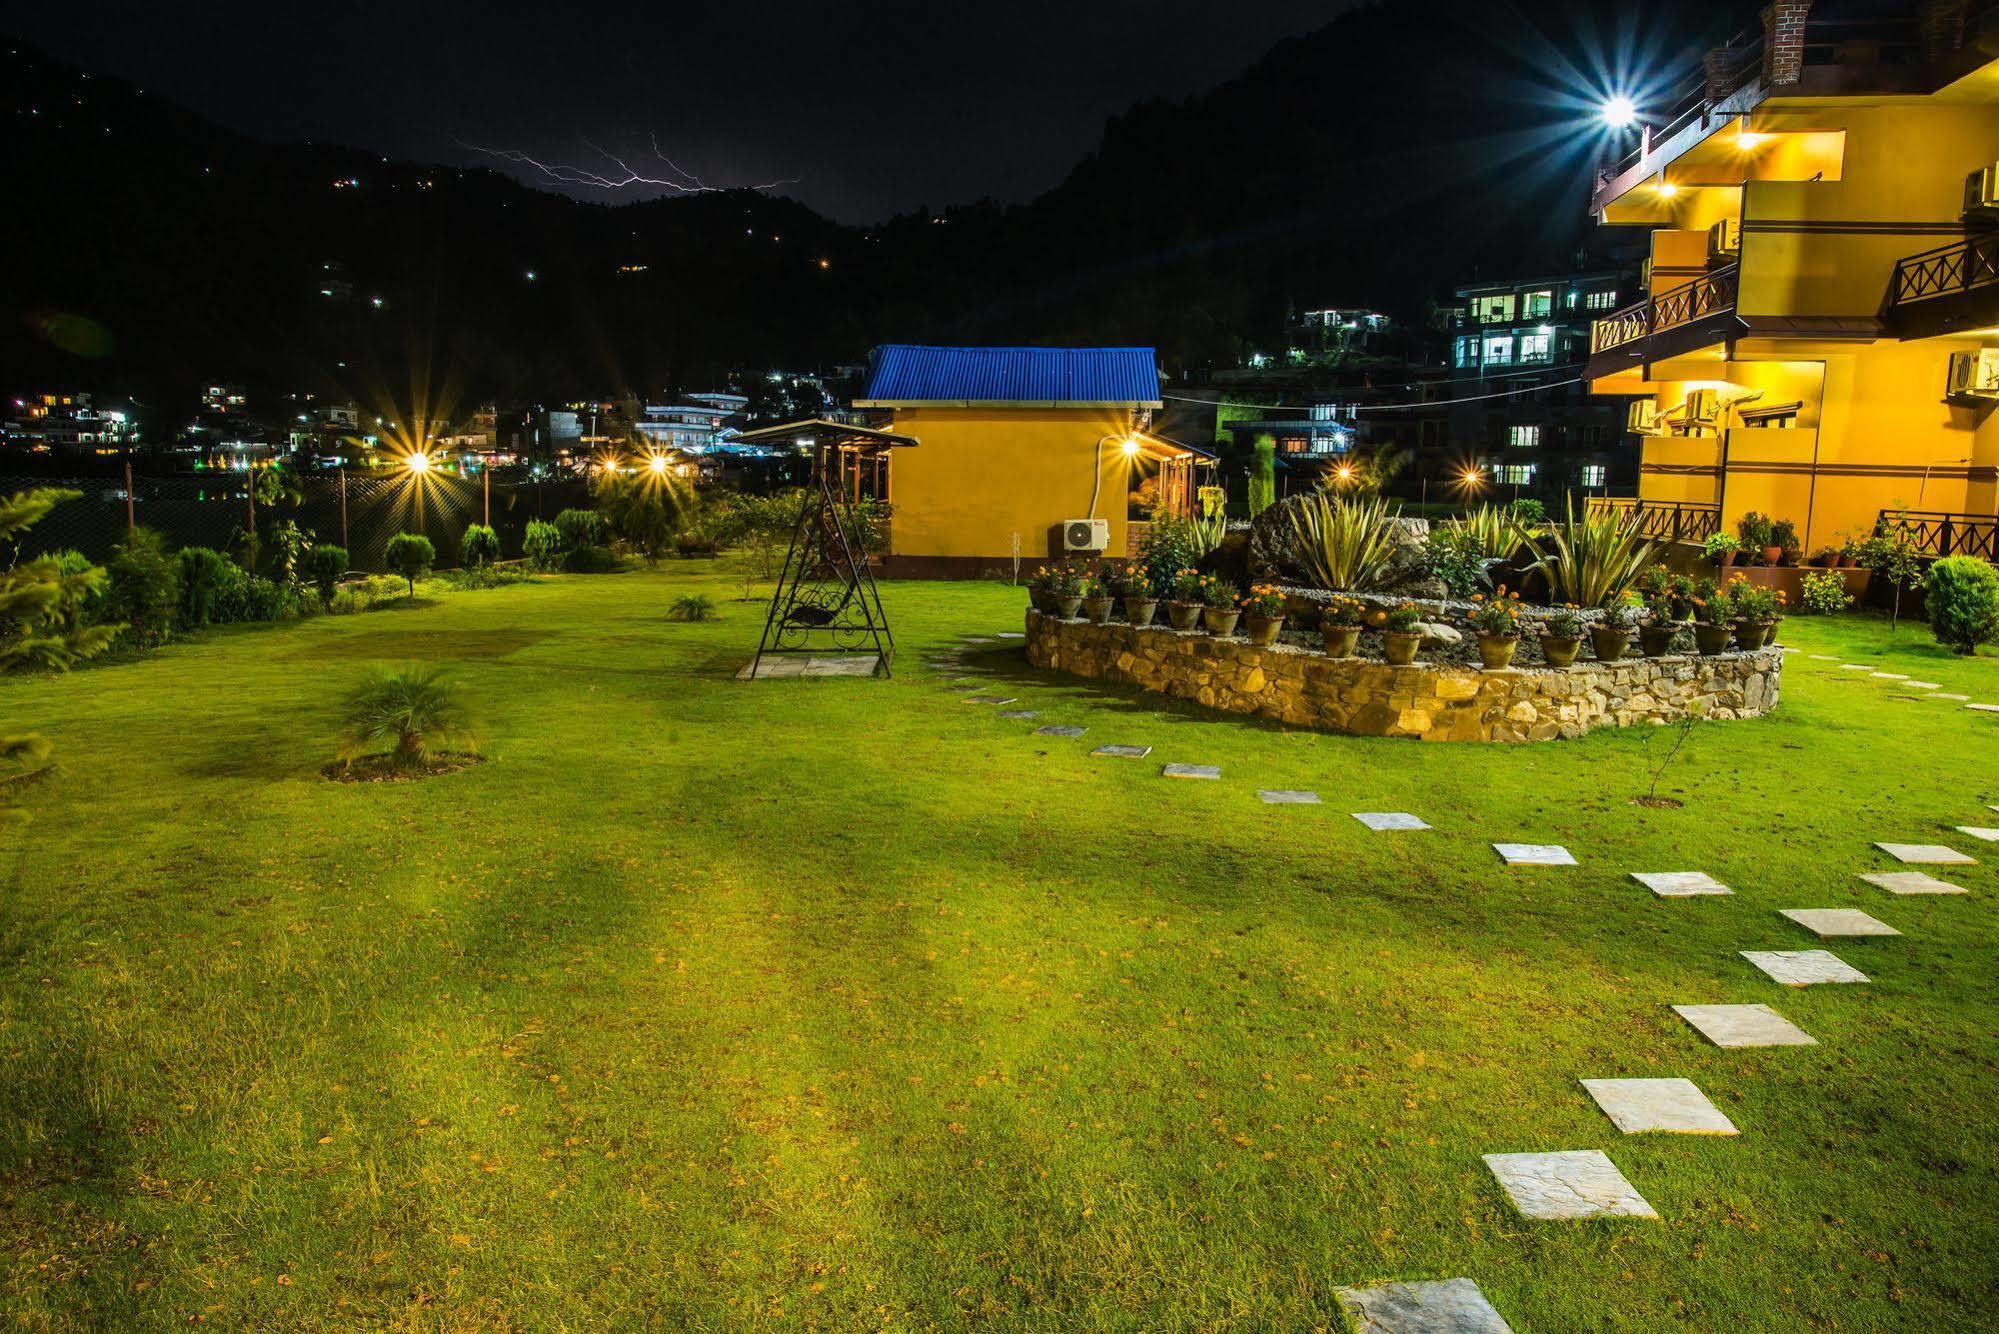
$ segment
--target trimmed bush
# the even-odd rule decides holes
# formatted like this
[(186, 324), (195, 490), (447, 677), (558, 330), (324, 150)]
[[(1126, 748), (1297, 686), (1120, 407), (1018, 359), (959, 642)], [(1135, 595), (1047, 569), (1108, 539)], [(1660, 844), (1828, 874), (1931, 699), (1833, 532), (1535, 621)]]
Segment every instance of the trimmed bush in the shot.
[(561, 567), (564, 572), (578, 574), (599, 574), (615, 572), (620, 568), (617, 556), (609, 547), (594, 544), (576, 547), (565, 552), (561, 558)]
[(523, 552), (530, 565), (538, 571), (551, 571), (559, 567), (564, 548), (560, 532), (553, 524), (538, 519), (528, 522), (524, 535)]
[(407, 581), (409, 596), (413, 599), (415, 581), (430, 569), (435, 559), (435, 548), (427, 537), (405, 532), (393, 536), (386, 546), (385, 559), (388, 568)]
[(110, 619), (126, 623), (128, 639), (141, 645), (155, 645), (171, 639), (179, 618), (181, 597), (179, 560), (169, 552), (165, 538), (153, 529), (137, 528), (115, 551), (106, 568), (109, 573), (108, 607)]
[(1978, 646), (1999, 639), (1999, 571), (1980, 557), (1951, 556), (1933, 562), (1927, 574), (1925, 600), (1935, 638), (1964, 656), (1975, 653)]
[(461, 564), (468, 568), (478, 568), (494, 564), (501, 556), (501, 543), (496, 533), (491, 527), (481, 524), (472, 524), (467, 527), (461, 537), (460, 552)]
[(607, 534), (604, 520), (596, 511), (570, 508), (559, 512), (553, 523), (560, 538), (563, 551), (574, 551), (580, 548), (607, 545)]
[(306, 551), (301, 562), (302, 572), (317, 590), (324, 608), (331, 609), (340, 578), (346, 571), (350, 556), (345, 548), (331, 544), (316, 544)]
[(219, 618), (218, 611), (225, 596), (240, 585), (244, 577), (240, 568), (220, 552), (211, 548), (196, 546), (182, 549), (179, 553), (182, 622), (190, 627), (202, 627)]

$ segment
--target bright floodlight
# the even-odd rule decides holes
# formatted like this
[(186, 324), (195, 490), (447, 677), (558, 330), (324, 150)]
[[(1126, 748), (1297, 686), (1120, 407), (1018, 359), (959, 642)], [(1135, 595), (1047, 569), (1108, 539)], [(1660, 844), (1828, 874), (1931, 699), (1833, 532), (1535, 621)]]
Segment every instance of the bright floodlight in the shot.
[(1637, 108), (1631, 98), (1623, 96), (1616, 96), (1605, 102), (1601, 110), (1602, 117), (1606, 125), (1614, 129), (1621, 129), (1633, 123), (1637, 117)]
[(430, 469), (432, 461), (427, 453), (423, 451), (415, 451), (408, 455), (404, 464), (411, 473), (420, 475), (427, 473)]
[(655, 454), (650, 457), (648, 466), (654, 475), (663, 475), (667, 469), (667, 461), (664, 455)]
[(1123, 451), (1127, 457), (1138, 455), (1141, 447), (1140, 442), (1136, 436), (1127, 436), (1122, 443)]

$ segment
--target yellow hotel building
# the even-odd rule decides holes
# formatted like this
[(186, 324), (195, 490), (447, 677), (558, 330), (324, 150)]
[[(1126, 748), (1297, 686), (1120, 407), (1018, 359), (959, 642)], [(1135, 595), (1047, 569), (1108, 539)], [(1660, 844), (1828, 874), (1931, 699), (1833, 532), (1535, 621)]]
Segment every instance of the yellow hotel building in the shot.
[(1842, 21), (1835, 5), (1782, 0), (1765, 11), (1762, 36), (1709, 53), (1695, 90), (1644, 133), (1640, 149), (1599, 175), (1591, 207), (1603, 224), (1651, 229), (1645, 299), (1594, 323), (1587, 371), (1593, 393), (1632, 396), (1629, 425), (1642, 439), (1638, 503), (1652, 532), (1695, 541), (1753, 511), (1794, 522), (1805, 554), (1872, 532), (1880, 519), (1913, 533), (1931, 554), (1965, 550), (1992, 558), (1999, 496), (1999, 4), (1925, 2), (1884, 20)]

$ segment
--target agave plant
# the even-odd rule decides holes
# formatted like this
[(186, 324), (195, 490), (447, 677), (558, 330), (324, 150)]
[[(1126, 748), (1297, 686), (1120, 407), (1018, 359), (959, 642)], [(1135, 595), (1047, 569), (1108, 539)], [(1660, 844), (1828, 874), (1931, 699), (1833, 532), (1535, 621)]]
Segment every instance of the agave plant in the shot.
[(1220, 511), (1198, 513), (1191, 518), (1191, 533), (1199, 555), (1205, 555), (1219, 547), (1226, 534), (1226, 514)]
[(1470, 539), (1486, 560), (1503, 560), (1511, 556), (1524, 540), (1524, 530), (1511, 513), (1496, 505), (1486, 504), (1473, 509), (1461, 518), (1446, 521), (1445, 527)]
[(1642, 574), (1662, 557), (1659, 547), (1642, 535), (1642, 517), (1635, 513), (1607, 508), (1576, 517), (1572, 498), (1565, 508), (1564, 522), (1548, 524), (1540, 537), (1545, 538), (1546, 546), (1535, 536), (1522, 533), (1522, 539), (1535, 560), (1533, 566), (1548, 578), (1552, 602), (1594, 607), (1622, 600)]
[(1332, 590), (1363, 591), (1377, 586), (1396, 548), (1395, 534), (1400, 512), (1392, 512), (1385, 498), (1342, 500), (1320, 492), (1306, 497), (1293, 508), (1291, 518), (1298, 560), (1308, 574), (1321, 586)]
[(346, 763), (381, 750), (384, 743), (393, 741), (392, 761), (401, 766), (422, 766), (447, 745), (474, 748), (469, 714), (456, 683), (442, 670), (432, 666), (412, 665), (373, 672), (348, 699), (340, 758)]

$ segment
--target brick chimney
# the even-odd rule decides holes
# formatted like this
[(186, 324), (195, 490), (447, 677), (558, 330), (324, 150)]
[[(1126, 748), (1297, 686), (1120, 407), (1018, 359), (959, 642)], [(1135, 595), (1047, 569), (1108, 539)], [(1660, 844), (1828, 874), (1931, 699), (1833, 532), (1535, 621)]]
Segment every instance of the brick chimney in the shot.
[(1762, 13), (1764, 32), (1763, 73), (1765, 85), (1773, 87), (1797, 84), (1802, 71), (1805, 31), (1812, 0), (1774, 0)]
[(1721, 46), (1709, 50), (1703, 57), (1703, 64), (1705, 80), (1705, 98), (1711, 104), (1719, 101), (1729, 93), (1734, 73), (1741, 59), (1740, 53), (1730, 46)]
[(1936, 61), (1962, 48), (1969, 5), (1967, 0), (1925, 0), (1917, 7), (1925, 60)]

